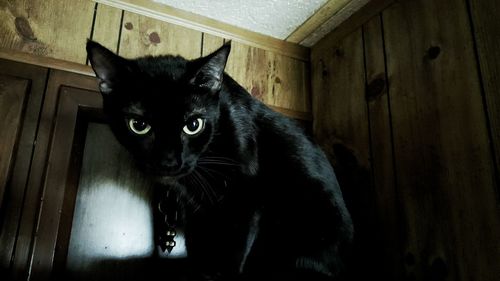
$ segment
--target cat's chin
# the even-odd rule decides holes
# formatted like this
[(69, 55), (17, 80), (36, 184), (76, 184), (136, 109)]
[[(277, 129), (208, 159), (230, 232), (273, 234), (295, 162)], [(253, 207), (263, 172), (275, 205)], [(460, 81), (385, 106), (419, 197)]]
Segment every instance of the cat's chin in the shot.
[(161, 184), (166, 185), (171, 185), (175, 184), (178, 180), (179, 179), (178, 177), (166, 176), (155, 176), (155, 181)]

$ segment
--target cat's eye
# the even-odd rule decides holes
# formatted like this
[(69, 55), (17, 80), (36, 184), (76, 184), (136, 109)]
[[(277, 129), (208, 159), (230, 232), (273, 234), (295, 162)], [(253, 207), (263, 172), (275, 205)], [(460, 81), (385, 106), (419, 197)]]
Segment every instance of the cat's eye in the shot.
[(150, 131), (151, 127), (148, 123), (142, 120), (138, 119), (131, 118), (128, 123), (130, 130), (136, 134), (140, 135), (144, 135), (148, 133)]
[(198, 134), (204, 129), (205, 121), (204, 119), (200, 118), (192, 118), (188, 120), (183, 128), (183, 132), (188, 135), (192, 135), (191, 136)]

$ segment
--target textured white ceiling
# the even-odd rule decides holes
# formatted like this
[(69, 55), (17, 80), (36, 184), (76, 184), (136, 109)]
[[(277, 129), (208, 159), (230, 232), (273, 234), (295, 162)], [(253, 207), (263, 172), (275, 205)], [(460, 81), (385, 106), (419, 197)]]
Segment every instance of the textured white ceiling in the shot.
[(221, 0), (153, 0), (156, 2), (194, 13), (242, 28), (281, 39), (285, 39), (299, 26), (319, 9), (328, 0)]

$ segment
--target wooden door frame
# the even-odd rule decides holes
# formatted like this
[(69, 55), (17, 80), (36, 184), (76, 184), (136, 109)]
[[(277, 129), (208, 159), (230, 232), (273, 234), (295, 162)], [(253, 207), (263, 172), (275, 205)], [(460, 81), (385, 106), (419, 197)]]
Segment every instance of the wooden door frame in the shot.
[[(37, 222), (22, 222), (35, 228), (35, 233), (30, 261), (29, 272), (30, 280), (47, 280), (51, 278), (55, 255), (57, 251), (61, 222), (68, 223), (62, 214), (68, 178), (75, 175), (70, 170), (73, 152), (75, 137), (75, 131), (79, 119), (85, 116), (85, 112), (94, 111), (102, 108), (102, 99), (98, 91), (96, 78), (55, 70), (50, 73), (44, 106), (42, 112), (37, 146), (35, 152), (32, 171), (34, 175), (31, 185), (40, 188), (41, 199), (39, 203)], [(36, 198), (40, 198), (38, 194), (33, 194)]]

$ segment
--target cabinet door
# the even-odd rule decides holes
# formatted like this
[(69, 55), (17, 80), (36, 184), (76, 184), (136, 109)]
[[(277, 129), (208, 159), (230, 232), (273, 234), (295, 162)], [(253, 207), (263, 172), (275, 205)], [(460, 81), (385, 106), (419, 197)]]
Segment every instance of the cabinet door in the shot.
[(44, 140), (36, 149), (35, 156), (39, 156), (40, 164), (32, 167), (38, 173), (43, 174), (41, 184), (43, 192), (37, 224), (37, 234), (34, 240), (30, 271), (30, 280), (47, 280), (57, 278), (65, 280), (108, 280), (112, 278), (122, 280), (141, 280), (151, 272), (155, 250), (153, 239), (153, 224), (151, 203), (152, 185), (135, 166), (127, 151), (117, 142), (107, 125), (103, 123), (101, 95), (97, 92), (95, 78), (58, 71), (52, 71), (49, 78), (40, 126), (40, 139)]
[(28, 190), (28, 181), (34, 146), (36, 139), (37, 126), (48, 70), (44, 68), (0, 59), (0, 184), (0, 269), (4, 277), (4, 271), (15, 269), (25, 269), (27, 260), (32, 232), (24, 232), (25, 228), (20, 224), (21, 216), (30, 216), (34, 217), (34, 209), (23, 211), (28, 192), (36, 192), (36, 190)]

